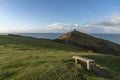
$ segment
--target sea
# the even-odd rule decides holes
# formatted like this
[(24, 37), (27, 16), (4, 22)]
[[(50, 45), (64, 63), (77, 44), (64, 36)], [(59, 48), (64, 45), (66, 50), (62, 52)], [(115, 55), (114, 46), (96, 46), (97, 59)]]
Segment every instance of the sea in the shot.
[[(62, 35), (64, 35), (64, 33), (12, 33), (18, 35), (33, 37), (38, 38), (52, 39), (55, 39)], [(120, 34), (117, 34), (113, 33), (115, 34), (109, 33), (87, 33), (90, 35), (95, 37), (100, 38), (111, 41), (115, 43), (120, 44)]]

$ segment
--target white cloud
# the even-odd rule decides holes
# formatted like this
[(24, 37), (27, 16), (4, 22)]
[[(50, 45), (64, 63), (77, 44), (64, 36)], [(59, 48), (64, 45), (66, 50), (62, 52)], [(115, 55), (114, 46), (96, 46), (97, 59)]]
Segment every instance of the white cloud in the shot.
[(91, 31), (90, 27), (80, 26), (82, 25), (76, 24), (69, 24), (57, 23), (53, 23), (53, 24), (46, 26), (38, 28), (32, 28), (26, 31), (23, 32), (27, 32), (31, 33), (29, 32), (36, 33), (65, 33), (71, 31), (75, 29), (82, 32), (91, 32)]
[(111, 16), (103, 20), (98, 20), (90, 22), (84, 25), (85, 26), (90, 27), (93, 33), (95, 29), (96, 31), (94, 32), (107, 33), (120, 33), (120, 16)]
[(90, 32), (91, 31), (89, 27), (85, 27), (84, 25), (84, 27), (78, 24), (65, 24), (59, 23), (55, 23), (51, 25), (48, 25), (48, 30), (59, 32), (66, 32), (71, 31), (75, 29), (82, 32)]
[(90, 22), (87, 24), (85, 25), (90, 26), (96, 26), (94, 25), (99, 26), (106, 26), (111, 27), (115, 26), (116, 28), (116, 26), (120, 27), (120, 16), (111, 16), (106, 19), (104, 20), (99, 20)]
[(71, 31), (75, 29), (82, 32), (93, 33), (120, 33), (120, 16), (109, 16), (111, 17), (106, 18), (108, 19), (102, 20), (93, 21), (89, 23), (84, 25), (76, 24), (69, 24), (55, 23), (51, 25), (49, 25), (48, 24), (47, 29), (50, 30), (54, 32), (66, 32)]

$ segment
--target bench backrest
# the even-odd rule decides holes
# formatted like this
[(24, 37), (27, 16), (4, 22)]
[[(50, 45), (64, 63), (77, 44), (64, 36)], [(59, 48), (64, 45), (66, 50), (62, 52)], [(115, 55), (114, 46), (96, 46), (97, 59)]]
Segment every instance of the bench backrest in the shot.
[(94, 61), (94, 60), (86, 58), (79, 56), (73, 56), (73, 58), (81, 60), (86, 62), (90, 62)]

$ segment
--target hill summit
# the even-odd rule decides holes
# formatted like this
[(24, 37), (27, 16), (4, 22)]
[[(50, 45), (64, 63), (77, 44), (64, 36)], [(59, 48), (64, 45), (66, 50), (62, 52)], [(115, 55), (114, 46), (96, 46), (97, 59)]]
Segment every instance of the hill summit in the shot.
[(84, 33), (74, 30), (75, 31), (69, 32), (63, 35), (56, 39), (55, 40), (55, 41), (67, 44), (76, 46), (86, 50), (91, 50), (98, 53), (111, 54), (120, 56), (120, 45), (107, 40), (102, 39), (94, 37)]

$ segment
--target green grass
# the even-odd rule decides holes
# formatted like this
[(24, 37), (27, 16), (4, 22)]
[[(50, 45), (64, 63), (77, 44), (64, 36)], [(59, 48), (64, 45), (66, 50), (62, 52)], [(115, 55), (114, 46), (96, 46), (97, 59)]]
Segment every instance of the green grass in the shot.
[[(6, 35), (2, 36), (1, 34), (0, 39), (0, 80), (82, 80), (82, 77), (86, 78), (86, 80), (120, 80), (120, 65), (119, 60), (120, 62), (120, 57), (109, 55), (93, 53), (89, 53), (86, 51), (78, 51), (78, 48), (77, 48), (73, 46), (69, 46), (64, 44), (60, 44), (49, 40), (32, 38), (26, 37), (4, 36)], [(79, 55), (83, 56), (88, 57), (95, 60), (95, 62), (103, 68), (109, 71), (111, 76), (112, 77), (108, 78), (98, 77), (89, 71), (84, 68), (84, 67), (80, 65), (76, 65), (74, 62), (74, 59), (71, 57), (75, 55)]]

